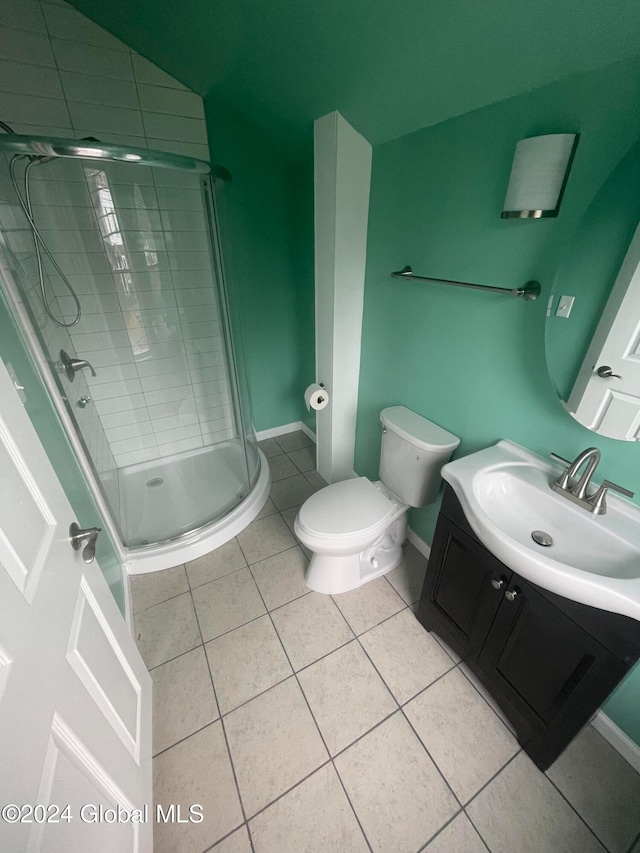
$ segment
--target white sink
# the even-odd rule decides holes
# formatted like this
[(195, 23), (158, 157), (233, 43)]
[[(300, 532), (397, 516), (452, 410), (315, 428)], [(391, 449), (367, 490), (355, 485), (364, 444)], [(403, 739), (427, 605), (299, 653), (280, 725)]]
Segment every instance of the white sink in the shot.
[[(569, 599), (640, 620), (640, 507), (614, 495), (607, 495), (608, 510), (604, 516), (595, 516), (551, 490), (550, 485), (559, 475), (561, 468), (509, 440), (501, 440), (494, 446), (446, 464), (441, 475), (454, 489), (470, 525), (482, 543), (503, 563), (531, 582)], [(532, 531), (543, 531), (552, 537), (553, 544), (547, 547), (537, 544), (532, 537)]]

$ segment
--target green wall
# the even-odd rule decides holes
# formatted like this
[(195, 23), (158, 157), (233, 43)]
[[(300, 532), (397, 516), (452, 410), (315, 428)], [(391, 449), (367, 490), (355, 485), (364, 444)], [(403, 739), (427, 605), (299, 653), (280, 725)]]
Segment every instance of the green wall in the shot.
[[(312, 159), (294, 165), (295, 263), (296, 290), (298, 294), (297, 309), (297, 326), (299, 335), (301, 356), (300, 375), (303, 380), (301, 386), (302, 391), (316, 378), (315, 367), (315, 280), (314, 257), (314, 165)], [(313, 409), (308, 411), (302, 406), (302, 419), (306, 426), (315, 433), (316, 427), (316, 414)]]
[[(633, 444), (598, 438), (572, 420), (561, 406), (551, 385), (545, 363), (544, 336), (546, 304), (557, 268), (571, 246), (583, 215), (605, 180), (640, 135), (637, 95), (640, 82), (639, 59), (573, 78), (485, 108), (374, 148), (356, 452), (357, 472), (376, 477), (380, 444), (377, 413), (385, 406), (402, 403), (461, 437), (460, 456), (490, 445), (505, 436), (547, 457), (552, 450), (569, 459), (592, 443), (603, 451), (599, 474), (640, 493), (640, 450)], [(581, 138), (558, 219), (502, 221), (500, 216), (516, 142), (522, 137), (553, 132), (580, 132)], [(536, 277), (543, 285), (542, 297), (533, 304), (502, 296), (421, 283), (405, 283), (390, 279), (389, 273), (409, 263), (418, 274), (512, 287)], [(640, 744), (640, 668), (607, 704), (607, 713)], [(409, 523), (427, 541), (431, 541), (438, 506), (412, 511)]]
[(200, 95), (216, 94), (226, 106), (263, 128), (291, 152), (303, 152), (310, 141), (312, 121), (336, 109), (374, 145), (569, 76), (602, 67), (637, 53), (640, 33), (640, 5), (634, 0), (503, 0), (455, 2), (448, 0), (320, 0), (314, 3), (297, 0), (235, 0), (231, 3), (201, 0), (145, 0), (71, 0), (75, 6)]
[(8, 308), (4, 295), (0, 292), (0, 356), (5, 364), (10, 363), (20, 382), (25, 388), (26, 402), (25, 407), (77, 517), (77, 521), (81, 527), (99, 526), (103, 529), (97, 541), (97, 559), (121, 612), (125, 614), (124, 588), (121, 565), (115, 549), (91, 495), (60, 421), (49, 399), (48, 393), (31, 358), (22, 341)]
[(555, 300), (562, 294), (575, 295), (576, 302), (568, 320), (551, 315), (546, 324), (546, 352), (550, 374), (563, 399), (567, 401), (640, 218), (640, 142), (637, 142), (612, 172), (583, 217), (572, 245), (560, 264), (555, 280), (554, 295)]
[(210, 99), (205, 99), (208, 136), (213, 161), (223, 165), (232, 172), (232, 184), (224, 189), (221, 222), (224, 258), (232, 305), (242, 322), (245, 354), (256, 430), (262, 430), (300, 420), (306, 412), (303, 401), (303, 389), (314, 380), (313, 363), (313, 267), (309, 265), (306, 247), (311, 236), (308, 215), (309, 196), (304, 191), (308, 179), (304, 170), (291, 164), (260, 131), (223, 110)]

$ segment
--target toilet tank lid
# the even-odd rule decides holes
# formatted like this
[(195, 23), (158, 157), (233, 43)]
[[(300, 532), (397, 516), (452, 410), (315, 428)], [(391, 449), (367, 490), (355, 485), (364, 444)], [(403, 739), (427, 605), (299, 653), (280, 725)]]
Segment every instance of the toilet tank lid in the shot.
[(458, 447), (460, 441), (458, 437), (434, 423), (403, 406), (396, 406), (383, 409), (380, 414), (381, 420), (384, 426), (417, 447), (429, 451), (451, 451)]

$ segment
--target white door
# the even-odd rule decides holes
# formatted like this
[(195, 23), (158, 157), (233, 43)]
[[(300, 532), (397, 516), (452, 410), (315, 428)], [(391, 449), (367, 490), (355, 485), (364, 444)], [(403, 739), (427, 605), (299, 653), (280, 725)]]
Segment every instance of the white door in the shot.
[(604, 436), (632, 441), (640, 441), (640, 224), (632, 240), (567, 404), (569, 409), (582, 424)]
[[(63, 853), (115, 853), (152, 850), (152, 814), (149, 806), (148, 824), (128, 822), (126, 812), (151, 804), (151, 684), (149, 675), (97, 564), (84, 564), (81, 551), (73, 551), (68, 540), (69, 525), (76, 518), (4, 366), (0, 360), (0, 810), (0, 850), (15, 853), (19, 851), (59, 851)], [(114, 815), (120, 822), (108, 822)]]

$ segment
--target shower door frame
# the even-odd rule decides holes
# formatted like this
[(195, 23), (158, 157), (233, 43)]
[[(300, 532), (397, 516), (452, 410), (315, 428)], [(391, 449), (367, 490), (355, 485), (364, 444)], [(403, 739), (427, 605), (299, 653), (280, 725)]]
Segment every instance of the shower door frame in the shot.
[(223, 264), (221, 239), (218, 222), (218, 211), (215, 190), (217, 180), (210, 176), (202, 176), (201, 181), (201, 193), (210, 239), (209, 243), (211, 264), (216, 290), (220, 303), (222, 325), (224, 329), (224, 337), (225, 352), (229, 374), (233, 374), (233, 380), (230, 384), (231, 388), (236, 425), (243, 442), (248, 494), (253, 487), (247, 447), (247, 431), (240, 390), (240, 382), (237, 365), (237, 355), (230, 318), (230, 309), (224, 268)]
[(63, 426), (66, 436), (72, 447), (75, 456), (90, 489), (94, 500), (112, 541), (120, 562), (124, 565), (127, 561), (127, 550), (122, 541), (121, 535), (113, 519), (111, 510), (102, 493), (102, 488), (97, 481), (97, 475), (81, 435), (73, 422), (64, 402), (63, 396), (58, 386), (50, 363), (43, 348), (26, 306), (23, 301), (17, 285), (8, 270), (0, 265), (0, 276), (5, 287), (5, 297), (20, 333), (25, 339), (26, 348), (36, 367), (38, 373), (46, 388), (50, 399)]
[[(268, 463), (262, 451), (258, 448), (260, 466), (257, 479), (250, 491), (238, 505), (221, 519), (198, 528), (164, 543), (132, 549), (123, 545), (120, 533), (113, 520), (112, 512), (105, 499), (89, 456), (66, 408), (47, 358), (16, 285), (5, 269), (0, 266), (0, 276), (5, 286), (5, 296), (20, 332), (24, 336), (27, 351), (34, 362), (64, 429), (105, 526), (109, 534), (122, 567), (132, 574), (158, 571), (200, 557), (233, 538), (256, 517), (268, 499), (271, 483)], [(211, 545), (202, 536), (205, 530), (222, 522), (226, 523), (227, 530), (224, 541)], [(125, 590), (127, 622), (131, 616), (131, 606), (128, 583), (124, 583)], [(254, 497), (254, 505), (249, 511), (245, 505), (250, 494)], [(178, 561), (169, 558), (174, 554), (181, 557)], [(184, 550), (189, 554), (178, 554)], [(189, 542), (190, 537), (195, 541)]]
[[(270, 476), (268, 464), (262, 452), (257, 448), (259, 468), (256, 479), (252, 484), (247, 445), (246, 414), (243, 410), (235, 354), (236, 347), (231, 328), (215, 197), (215, 182), (232, 180), (229, 172), (222, 167), (167, 153), (165, 162), (150, 162), (145, 165), (181, 171), (176, 161), (183, 160), (198, 164), (197, 170), (181, 169), (199, 173), (205, 215), (207, 220), (211, 262), (214, 275), (214, 287), (221, 301), (225, 348), (228, 358), (229, 372), (233, 374), (233, 405), (237, 430), (244, 444), (244, 454), (248, 491), (234, 508), (221, 517), (171, 539), (138, 547), (127, 547), (105, 496), (88, 449), (65, 404), (65, 397), (58, 386), (51, 361), (44, 349), (25, 302), (10, 270), (0, 263), (0, 278), (4, 285), (5, 300), (54, 407), (112, 541), (121, 565), (132, 573), (155, 571), (185, 562), (184, 556), (176, 563), (170, 559), (171, 555), (186, 549), (191, 560), (213, 550), (201, 537), (207, 529), (226, 521), (225, 542), (241, 531), (259, 512), (266, 501), (270, 490)], [(101, 158), (55, 153), (62, 159), (76, 159), (99, 163)], [(137, 151), (107, 144), (102, 147), (109, 151)], [(249, 510), (244, 506), (250, 494), (254, 496), (254, 505)], [(128, 585), (124, 584), (128, 617), (130, 613)], [(139, 150), (146, 156), (157, 153)], [(19, 141), (17, 134), (10, 142)], [(54, 140), (59, 144), (67, 140)]]

